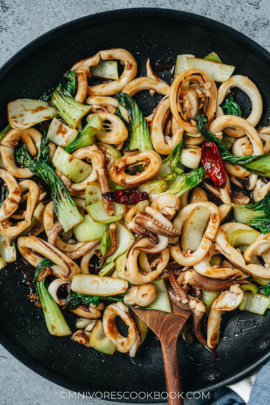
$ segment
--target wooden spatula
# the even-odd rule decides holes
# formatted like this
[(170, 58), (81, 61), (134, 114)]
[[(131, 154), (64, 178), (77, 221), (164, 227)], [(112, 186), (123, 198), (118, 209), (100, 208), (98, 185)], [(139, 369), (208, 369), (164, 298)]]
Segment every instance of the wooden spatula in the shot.
[(181, 309), (171, 302), (172, 312), (171, 314), (155, 310), (133, 309), (134, 313), (155, 333), (160, 340), (162, 349), (168, 396), (168, 405), (183, 405), (184, 403), (182, 398), (177, 393), (181, 394), (182, 390), (181, 384), (179, 364), (177, 350), (177, 340), (181, 330), (187, 320), (192, 312)]

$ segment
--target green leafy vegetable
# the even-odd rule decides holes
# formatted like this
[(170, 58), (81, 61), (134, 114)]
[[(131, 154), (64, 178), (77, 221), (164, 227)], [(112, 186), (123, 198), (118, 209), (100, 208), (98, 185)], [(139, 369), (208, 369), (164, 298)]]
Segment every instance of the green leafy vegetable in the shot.
[(76, 73), (73, 71), (67, 71), (63, 76), (61, 80), (59, 85), (55, 88), (52, 88), (45, 92), (40, 98), (40, 100), (45, 101), (50, 101), (56, 88), (62, 88), (64, 91), (68, 92), (71, 96), (75, 96), (76, 93), (77, 83)]
[(35, 282), (36, 290), (37, 294), (41, 303), (46, 323), (49, 333), (53, 335), (60, 336), (64, 336), (69, 335), (72, 333), (64, 318), (62, 313), (58, 305), (54, 300), (48, 291), (45, 285), (45, 278), (40, 282)]
[(232, 94), (230, 93), (228, 94), (227, 94), (221, 106), (224, 112), (228, 115), (232, 115), (241, 117), (241, 110), (239, 105), (235, 102)]
[(49, 259), (48, 258), (44, 258), (38, 265), (36, 268), (33, 279), (33, 282), (35, 282), (40, 273), (44, 268), (52, 266), (56, 264)]
[(83, 221), (83, 216), (79, 212), (76, 205), (61, 181), (56, 175), (50, 166), (46, 162), (47, 157), (46, 153), (47, 149), (46, 142), (48, 143), (48, 137), (41, 145), (40, 157), (38, 162), (31, 157), (25, 144), (19, 150), (16, 155), (17, 162), (23, 166), (28, 168), (32, 173), (45, 181), (50, 186), (51, 190), (54, 207), (54, 210), (65, 232), (71, 229), (75, 226)]
[(83, 304), (91, 304), (95, 306), (98, 306), (99, 304), (99, 297), (97, 296), (90, 296), (74, 292), (73, 290), (70, 290), (66, 299), (65, 307), (67, 308), (74, 309)]
[(262, 200), (258, 201), (258, 202), (246, 205), (242, 205), (231, 204), (234, 210), (234, 216), (236, 221), (242, 223), (247, 224), (258, 229), (265, 234), (270, 232), (270, 190)]
[(174, 173), (170, 173), (172, 174), (165, 174), (160, 178), (156, 180), (152, 180), (145, 183), (139, 186), (139, 190), (142, 192), (146, 192), (149, 194), (159, 194), (164, 192), (168, 189), (169, 185), (169, 183), (173, 182), (176, 178), (176, 174)]
[(174, 182), (169, 185), (169, 187), (165, 193), (166, 194), (170, 193), (175, 195), (178, 197), (182, 196), (185, 192), (195, 187), (201, 183), (205, 175), (205, 172), (203, 167), (202, 166), (197, 169), (194, 169), (192, 172), (188, 173), (184, 173), (177, 177), (174, 181)]
[(234, 143), (235, 142), (235, 138), (232, 137), (226, 134), (223, 134), (222, 141), (222, 142), (225, 146), (227, 150), (230, 150)]
[(2, 141), (9, 131), (11, 131), (13, 128), (8, 124), (0, 133), (0, 142)]
[[(100, 302), (100, 299), (104, 300), (115, 301), (124, 303), (124, 298), (127, 293), (121, 294), (113, 296), (91, 296), (74, 292), (73, 290), (70, 290), (66, 299), (65, 307), (67, 308), (74, 309), (83, 304), (89, 305), (90, 304), (95, 305), (93, 306), (98, 306)], [(134, 307), (133, 306), (126, 304), (124, 304), (130, 307)]]
[(198, 130), (203, 136), (207, 142), (214, 142), (217, 146), (219, 150), (222, 160), (234, 165), (238, 165), (251, 172), (261, 176), (270, 177), (270, 154), (267, 154), (255, 156), (235, 156), (230, 152), (226, 148), (222, 141), (218, 138), (210, 131), (206, 127), (208, 123), (208, 117), (204, 114), (195, 116), (194, 120), (197, 124)]
[(8, 193), (8, 188), (4, 185), (2, 185), (0, 196), (0, 207), (1, 207), (4, 201), (8, 196), (9, 192)]
[(262, 289), (267, 297), (269, 297), (270, 293), (270, 283), (269, 283), (265, 285), (261, 285), (260, 288), (261, 289)]
[(57, 109), (58, 113), (71, 128), (76, 129), (78, 126), (81, 120), (90, 110), (92, 106), (87, 106), (82, 104), (78, 102), (71, 96), (69, 92), (62, 87), (58, 86), (58, 88), (53, 92), (52, 101), (53, 106)]
[[(124, 93), (119, 93), (115, 96), (118, 100), (119, 104), (127, 110), (128, 114), (130, 127), (129, 136), (129, 150), (137, 149), (141, 152), (148, 150), (153, 150), (151, 139), (150, 130), (148, 125), (144, 118), (142, 113), (137, 104), (128, 94)], [(121, 115), (120, 111), (119, 109), (118, 116)], [(123, 120), (123, 118), (119, 117)]]
[(78, 149), (86, 147), (91, 145), (95, 143), (95, 134), (102, 129), (102, 122), (99, 117), (97, 113), (87, 124), (82, 130), (79, 134), (77, 138), (72, 141), (65, 149), (68, 153), (72, 154), (74, 152)]
[(176, 166), (179, 162), (185, 143), (185, 137), (184, 135), (181, 141), (173, 150), (169, 156), (163, 160), (162, 165), (159, 172), (155, 178), (155, 179), (159, 179), (160, 178), (166, 174), (170, 174), (174, 172), (176, 168)]
[(74, 71), (68, 70), (63, 76), (64, 80), (65, 79), (62, 84), (62, 85), (67, 92), (72, 96), (74, 97), (76, 93), (77, 81), (76, 73)]

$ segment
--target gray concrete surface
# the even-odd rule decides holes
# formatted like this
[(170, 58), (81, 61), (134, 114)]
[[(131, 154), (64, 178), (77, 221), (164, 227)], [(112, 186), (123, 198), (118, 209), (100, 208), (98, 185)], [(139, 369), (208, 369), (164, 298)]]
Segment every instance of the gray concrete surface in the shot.
[[(219, 21), (232, 27), (248, 36), (270, 51), (270, 4), (269, 0), (181, 0), (122, 0), (63, 0), (59, 1), (49, 0), (0, 0), (0, 65), (7, 61), (11, 56), (28, 43), (40, 35), (59, 25), (74, 19), (90, 14), (115, 9), (137, 7), (146, 7), (168, 8), (186, 11), (205, 16)], [(66, 390), (44, 379), (25, 367), (0, 346), (0, 405), (54, 405), (63, 404), (72, 405), (90, 402), (89, 400), (74, 398), (68, 399), (68, 394)], [(96, 405), (102, 401), (94, 399), (90, 401)], [(193, 401), (186, 402), (191, 405)]]

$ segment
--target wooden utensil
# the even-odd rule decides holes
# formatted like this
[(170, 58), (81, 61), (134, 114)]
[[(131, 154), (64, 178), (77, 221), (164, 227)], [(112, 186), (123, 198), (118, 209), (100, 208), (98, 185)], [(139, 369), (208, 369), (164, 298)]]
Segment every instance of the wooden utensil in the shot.
[(182, 389), (180, 375), (180, 371), (177, 350), (177, 341), (181, 330), (191, 314), (191, 311), (182, 310), (171, 301), (172, 313), (170, 314), (154, 310), (132, 309), (137, 316), (153, 331), (160, 340), (162, 349), (168, 396), (168, 405), (183, 405), (184, 403), (182, 398), (178, 394), (182, 394)]

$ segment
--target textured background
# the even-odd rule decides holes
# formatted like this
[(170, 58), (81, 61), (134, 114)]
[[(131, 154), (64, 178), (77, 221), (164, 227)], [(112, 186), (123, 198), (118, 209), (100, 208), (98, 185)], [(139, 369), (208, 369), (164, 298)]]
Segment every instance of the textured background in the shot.
[[(71, 20), (87, 15), (115, 9), (137, 7), (152, 7), (177, 9), (201, 15), (221, 22), (230, 26), (251, 38), (270, 51), (270, 0), (241, 0), (237, 2), (233, 0), (151, 0), (143, 0), (63, 0), (59, 1), (49, 0), (0, 0), (0, 66), (4, 63), (15, 53), (32, 40), (51, 29)], [(25, 367), (0, 346), (0, 405), (11, 405), (15, 404), (26, 405), (54, 405), (63, 404), (74, 405), (80, 403), (86, 403), (90, 400), (80, 399), (61, 399), (60, 394), (66, 392), (66, 390), (44, 379)], [(94, 405), (102, 401), (91, 400)], [(191, 405), (191, 401), (187, 403)]]

